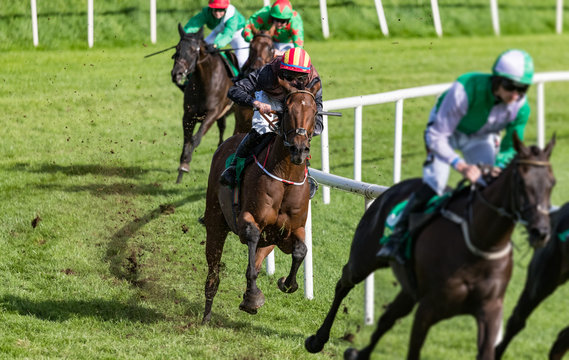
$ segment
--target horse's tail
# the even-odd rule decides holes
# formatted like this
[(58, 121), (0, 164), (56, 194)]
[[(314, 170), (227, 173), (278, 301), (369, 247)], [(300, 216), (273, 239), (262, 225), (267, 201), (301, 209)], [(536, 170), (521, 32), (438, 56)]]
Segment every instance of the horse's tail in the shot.
[(205, 222), (203, 214), (202, 217), (201, 215), (198, 219), (198, 222), (203, 226), (205, 226)]

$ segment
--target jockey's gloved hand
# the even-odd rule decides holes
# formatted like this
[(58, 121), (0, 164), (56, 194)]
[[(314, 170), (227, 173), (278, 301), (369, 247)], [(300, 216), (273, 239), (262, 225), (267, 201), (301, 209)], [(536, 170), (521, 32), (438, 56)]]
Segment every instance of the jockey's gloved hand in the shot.
[(206, 44), (206, 50), (208, 53), (212, 53), (217, 52), (218, 49), (217, 48), (215, 44)]

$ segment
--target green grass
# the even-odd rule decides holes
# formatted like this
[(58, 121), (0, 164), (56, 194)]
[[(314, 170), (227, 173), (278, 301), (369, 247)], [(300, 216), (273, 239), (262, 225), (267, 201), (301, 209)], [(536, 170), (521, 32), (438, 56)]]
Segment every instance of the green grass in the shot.
[[(40, 39), (40, 49), (33, 49), (23, 4), (13, 2), (0, 12), (0, 49), (0, 70), (0, 104), (3, 134), (0, 144), (0, 325), (0, 358), (243, 359), (316, 359), (339, 358), (348, 346), (364, 347), (374, 327), (363, 326), (363, 286), (358, 286), (345, 300), (332, 331), (331, 340), (320, 354), (310, 355), (303, 348), (304, 339), (318, 328), (328, 309), (340, 271), (347, 258), (350, 241), (365, 204), (360, 197), (332, 190), (332, 205), (323, 205), (319, 195), (313, 200), (314, 301), (304, 299), (302, 289), (291, 295), (280, 294), (275, 281), (288, 272), (291, 258), (278, 251), (275, 277), (260, 273), (259, 285), (268, 300), (255, 317), (237, 310), (245, 287), (246, 248), (231, 234), (224, 249), (222, 278), (210, 325), (201, 326), (206, 270), (204, 251), (205, 230), (196, 222), (205, 209), (205, 191), (210, 159), (217, 142), (217, 130), (213, 127), (194, 155), (191, 172), (180, 186), (174, 183), (181, 144), (182, 97), (169, 78), (172, 61), (167, 53), (143, 60), (144, 55), (171, 45), (176, 33), (148, 47), (147, 32), (135, 31), (136, 21), (125, 25), (133, 39), (124, 42), (96, 34), (96, 48), (86, 49), (86, 41), (61, 24), (56, 27), (59, 40)], [(317, 30), (307, 48), (324, 81), (324, 100), (451, 81), (463, 71), (488, 71), (496, 55), (506, 48), (521, 47), (533, 54), (538, 72), (566, 69), (567, 35), (544, 34), (511, 36), (450, 36), (440, 39), (429, 36), (346, 40), (331, 26), (335, 38), (318, 42)], [(393, 103), (364, 108), (363, 181), (387, 185), (392, 183)], [(567, 325), (564, 302), (569, 290), (562, 287), (534, 313), (525, 329), (510, 346), (505, 359), (544, 358), (558, 331)], [(569, 198), (568, 167), (564, 159), (569, 140), (565, 111), (569, 90), (566, 83), (546, 84), (547, 137), (556, 131), (558, 142), (552, 159), (558, 183), (553, 194), (553, 203), (562, 204)], [(422, 359), (475, 359), (476, 328), (472, 318), (460, 317), (438, 324), (430, 332), (422, 353)], [(402, 178), (419, 176), (424, 155), (422, 132), (434, 98), (405, 100)], [(330, 118), (331, 172), (351, 178), (353, 153), (353, 111), (346, 110), (341, 118)], [(510, 314), (523, 285), (531, 252), (520, 230), (515, 235), (515, 269), (505, 302), (505, 317)], [(379, 343), (373, 357), (398, 360), (406, 355), (412, 316), (401, 320)], [(376, 272), (376, 317), (398, 290), (390, 271)], [(72, 2), (63, 18), (84, 17), (81, 2)], [(527, 130), (528, 143), (536, 142), (535, 110)], [(313, 140), (313, 167), (320, 167), (319, 138)], [(55, 15), (57, 2), (39, 2)], [(162, 2), (167, 8), (183, 9), (177, 1)], [(340, 7), (329, 1), (331, 18)], [(535, 90), (529, 90), (530, 104), (535, 105)], [(354, 344), (341, 338), (354, 333)], [(30, 224), (38, 215), (41, 219), (35, 228)], [(162, 31), (173, 29), (162, 20)], [(114, 24), (110, 13), (104, 24)], [(301, 269), (298, 282), (303, 285)]]

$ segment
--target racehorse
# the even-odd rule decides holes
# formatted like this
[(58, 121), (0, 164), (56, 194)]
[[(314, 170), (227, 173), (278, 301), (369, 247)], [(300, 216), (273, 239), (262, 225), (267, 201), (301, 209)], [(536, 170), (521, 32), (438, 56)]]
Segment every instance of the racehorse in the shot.
[(309, 190), (306, 159), (309, 155), (311, 138), (314, 130), (317, 108), (314, 96), (321, 86), (318, 82), (312, 89), (298, 90), (290, 86), (285, 80), (279, 79), (279, 84), (286, 89), (287, 94), (277, 134), (271, 144), (257, 155), (254, 164), (245, 168), (238, 196), (240, 209), (234, 217), (232, 210), (232, 199), (235, 195), (230, 188), (219, 184), (220, 175), (225, 168), (226, 158), (235, 151), (244, 134), (237, 134), (225, 141), (214, 153), (209, 176), (206, 198), (206, 210), (202, 221), (206, 227), (206, 255), (208, 266), (208, 272), (205, 288), (205, 308), (203, 322), (210, 321), (213, 300), (219, 285), (220, 262), (225, 241), (229, 231), (233, 231), (248, 248), (248, 261), (246, 273), (247, 284), (240, 309), (251, 314), (256, 314), (258, 309), (264, 304), (264, 295), (257, 285), (256, 280), (263, 260), (276, 244), (285, 254), (292, 254), (292, 262), (289, 275), (278, 280), (278, 288), (285, 293), (294, 293), (298, 288), (296, 277), (298, 269), (305, 257), (308, 248), (304, 245), (305, 233), (305, 224), (308, 210)]
[[(260, 68), (271, 61), (274, 55), (274, 48), (272, 38), (275, 32), (274, 24), (269, 30), (258, 30), (253, 27), (253, 38), (250, 43), (250, 48), (248, 60), (243, 64), (241, 71), (241, 77), (246, 77), (252, 72)], [(234, 114), (236, 122), (234, 134), (239, 132), (242, 133), (248, 133), (251, 129), (251, 124), (253, 113), (253, 109), (250, 107), (242, 106), (235, 104), (235, 110)]]
[[(219, 129), (219, 145), (223, 140), (223, 135), (226, 125), (226, 116), (231, 112), (233, 103), (226, 95), (233, 83), (220, 53), (207, 53), (206, 44), (203, 38), (203, 26), (198, 32), (186, 34), (181, 25), (177, 24), (180, 36), (180, 40), (176, 47), (176, 51), (173, 56), (174, 64), (171, 73), (172, 81), (184, 91), (183, 120), (184, 141), (178, 171), (177, 183), (181, 182), (184, 173), (189, 172), (190, 162), (195, 148), (200, 144), (202, 137), (216, 121)], [(194, 135), (196, 123), (200, 123), (198, 130)]]
[(456, 192), (445, 207), (414, 238), (412, 257), (406, 265), (380, 259), (376, 255), (381, 246), (379, 240), (383, 235), (385, 221), (393, 207), (421, 186), (422, 179), (410, 179), (394, 185), (376, 199), (360, 220), (352, 242), (348, 263), (343, 267), (341, 277), (336, 285), (334, 299), (324, 322), (315, 334), (306, 339), (305, 348), (312, 353), (320, 352), (328, 340), (334, 319), (342, 300), (356, 284), (362, 281), (375, 270), (390, 266), (402, 287), (399, 293), (380, 318), (369, 345), (361, 351), (346, 349), (344, 359), (368, 359), (377, 342), (394, 324), (396, 320), (410, 313), (417, 304), (407, 355), (407, 359), (418, 359), (429, 328), (441, 320), (461, 314), (470, 314), (476, 318), (478, 326), (478, 359), (493, 359), (495, 340), (501, 324), (503, 298), (512, 273), (512, 253), (510, 239), (516, 222), (524, 223), (529, 233), (528, 240), (532, 246), (541, 246), (548, 240), (550, 232), (549, 214), (550, 194), (555, 181), (549, 160), (554, 144), (554, 137), (543, 151), (536, 146), (526, 147), (514, 133), (514, 146), (518, 154), (493, 182), (482, 188), (475, 185)]
[[(551, 222), (553, 238), (545, 247), (535, 250), (529, 266), (525, 285), (515, 308), (507, 323), (506, 329), (503, 339), (496, 348), (496, 359), (500, 359), (514, 336), (520, 332), (525, 326), (526, 320), (537, 306), (550, 295), (554, 292), (556, 288), (565, 283), (569, 278), (569, 246), (566, 237), (560, 240), (560, 236), (566, 236), (569, 228), (569, 203), (565, 203), (559, 210), (551, 213)], [(561, 359), (569, 348), (569, 327), (560, 332), (557, 339), (551, 349), (549, 355), (549, 359)]]

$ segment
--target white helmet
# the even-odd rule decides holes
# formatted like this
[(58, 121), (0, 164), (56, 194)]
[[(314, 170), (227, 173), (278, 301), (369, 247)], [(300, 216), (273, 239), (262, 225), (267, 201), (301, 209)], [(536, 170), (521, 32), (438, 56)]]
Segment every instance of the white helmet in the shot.
[(504, 77), (519, 83), (527, 85), (531, 85), (534, 72), (534, 67), (532, 58), (527, 52), (517, 49), (512, 49), (506, 51), (499, 55), (494, 64), (492, 70), (493, 75)]

